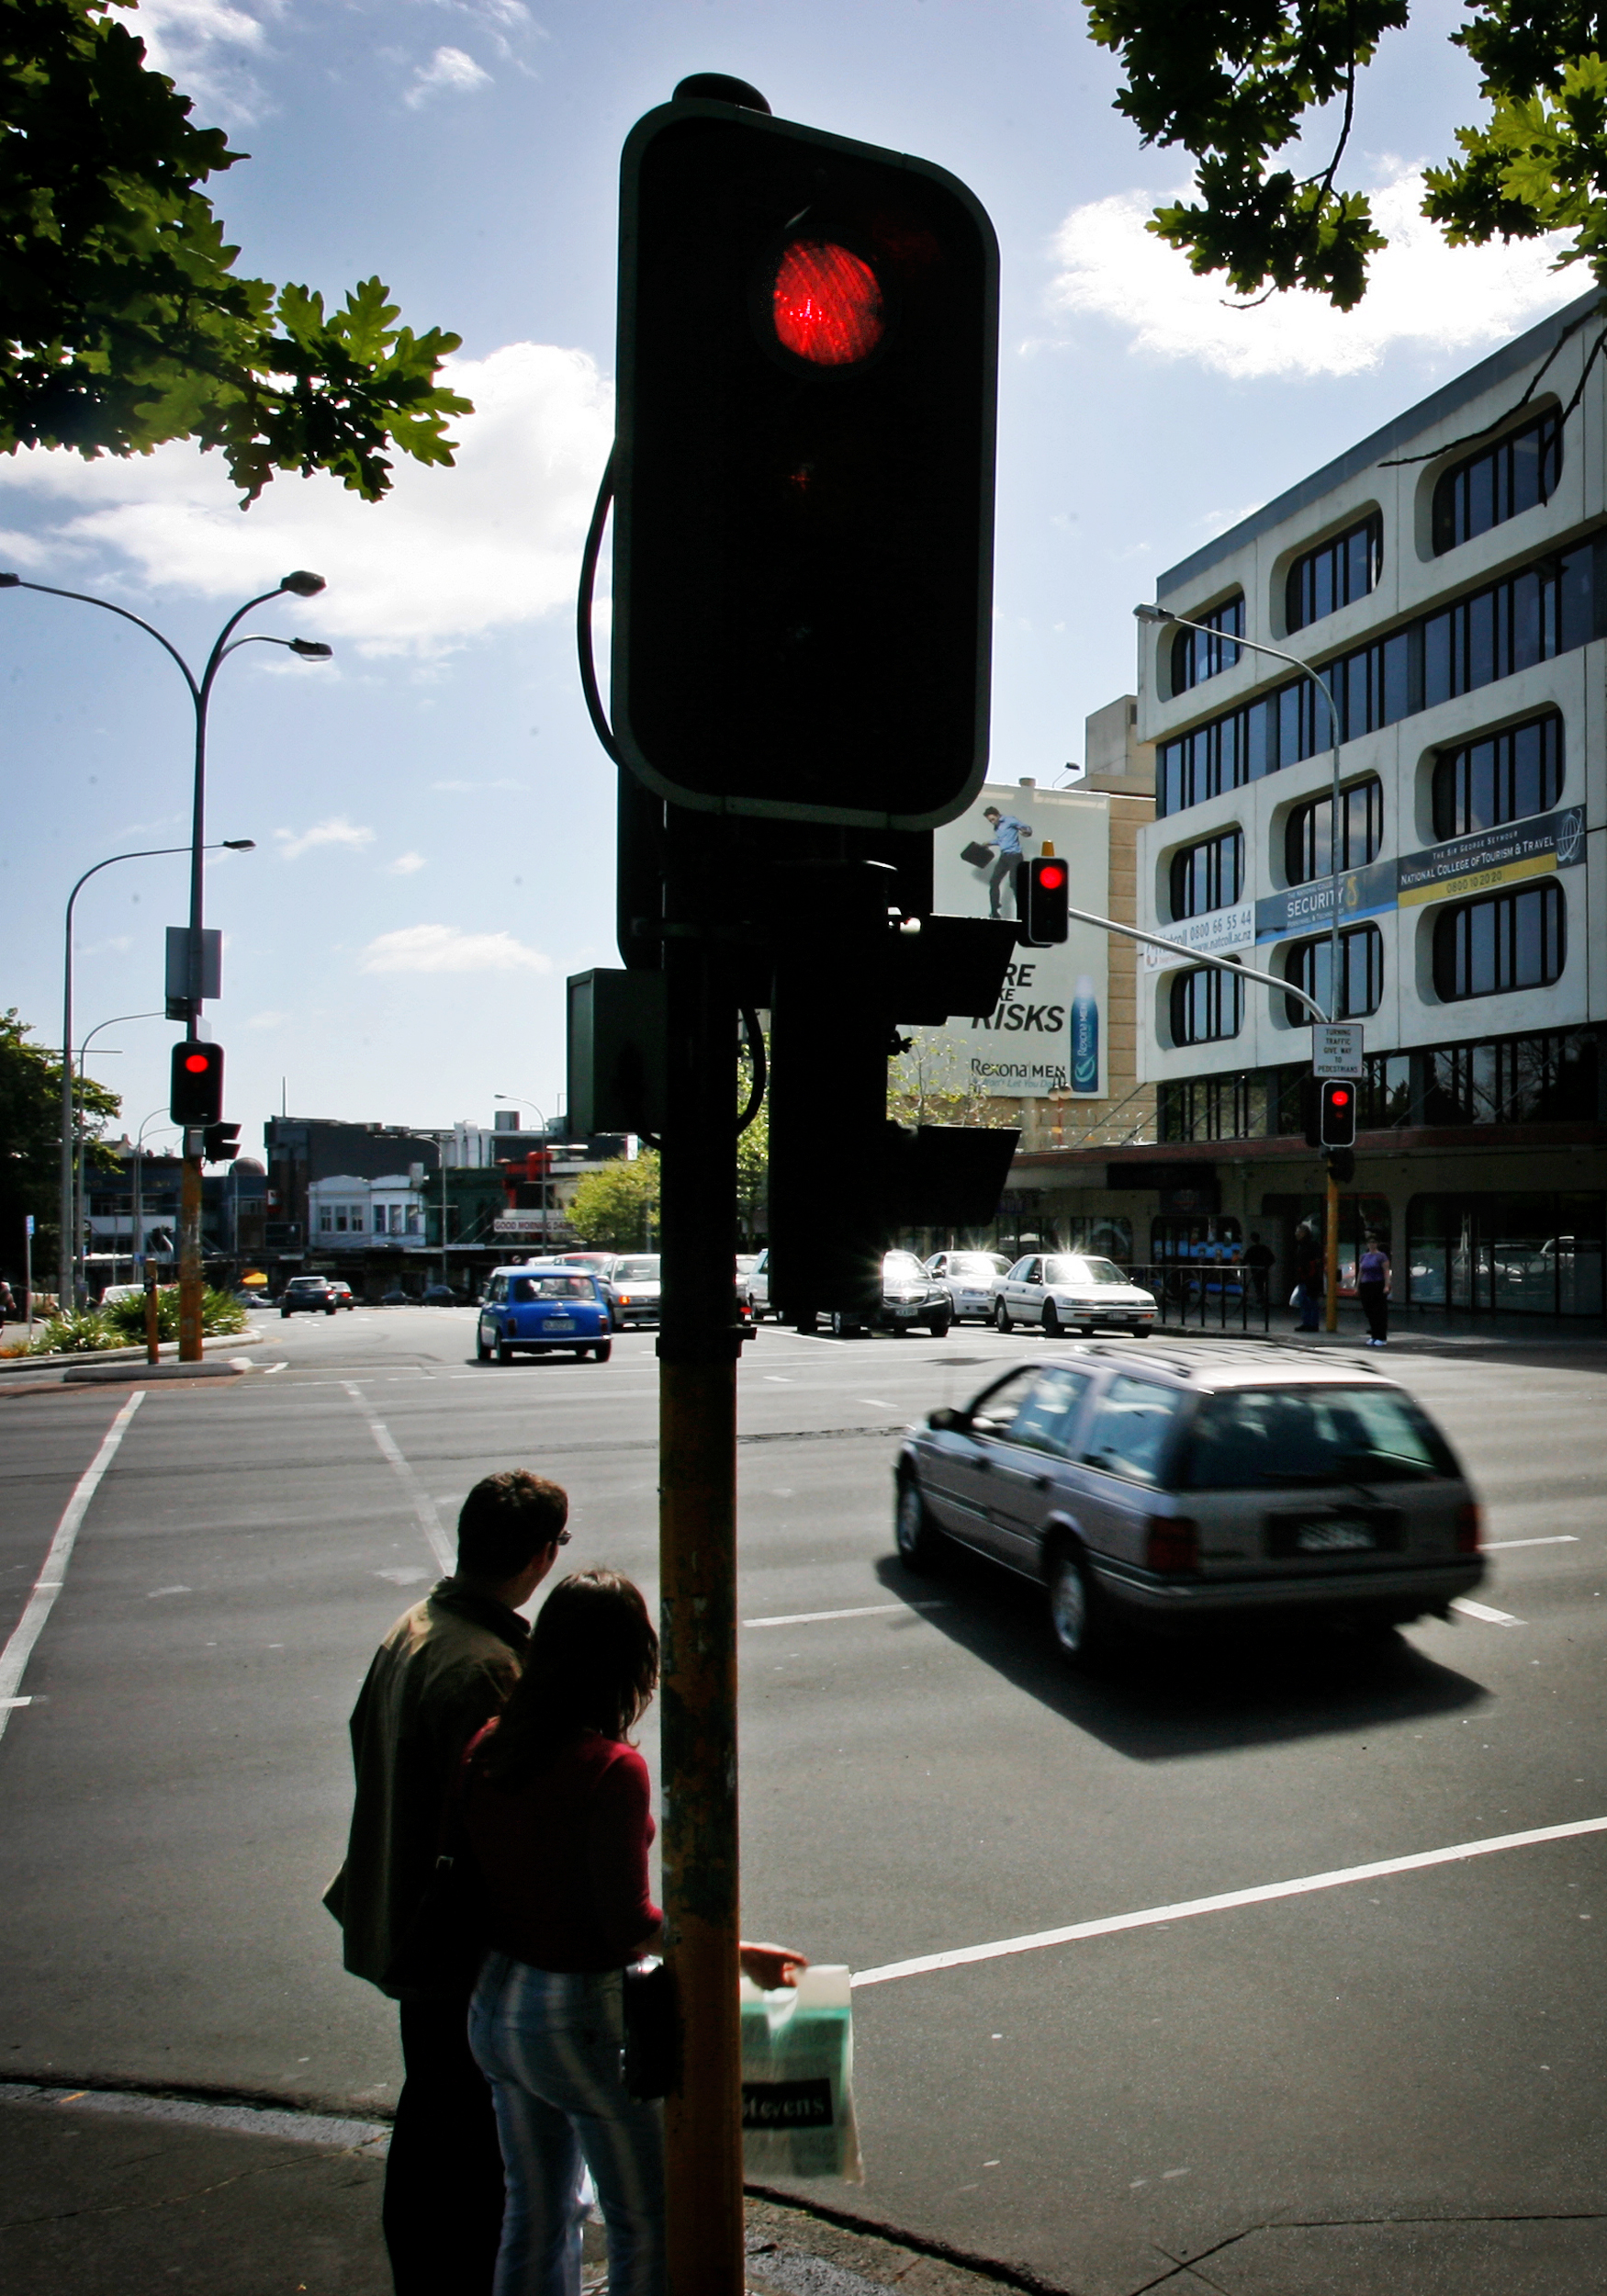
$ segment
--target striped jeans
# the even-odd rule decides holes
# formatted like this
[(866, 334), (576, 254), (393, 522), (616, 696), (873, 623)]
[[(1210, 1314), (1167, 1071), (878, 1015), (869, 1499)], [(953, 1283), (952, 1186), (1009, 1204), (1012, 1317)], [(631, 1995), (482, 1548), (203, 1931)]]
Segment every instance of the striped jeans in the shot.
[(623, 2081), (623, 1980), (620, 1973), (549, 1973), (493, 1951), (486, 1960), (469, 2008), (469, 2043), (474, 2057), (490, 2082), (505, 2170), (507, 2197), (493, 2296), (579, 2296), (581, 2259), (582, 2162), (590, 2172), (608, 2231), (609, 2296), (663, 2296), (663, 2159), (661, 2106), (630, 2099)]

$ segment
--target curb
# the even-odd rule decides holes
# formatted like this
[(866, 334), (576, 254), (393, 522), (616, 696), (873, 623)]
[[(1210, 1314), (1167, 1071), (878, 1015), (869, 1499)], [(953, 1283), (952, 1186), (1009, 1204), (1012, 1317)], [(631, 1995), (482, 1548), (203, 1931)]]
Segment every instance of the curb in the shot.
[[(146, 1346), (140, 1345), (125, 1348), (86, 1351), (64, 1351), (0, 1359), (0, 1385), (7, 1379), (84, 1365), (108, 1367), (146, 1362)], [(203, 1339), (203, 1351), (265, 1345), (266, 1334), (248, 1329), (241, 1334), (207, 1335)], [(161, 1359), (176, 1362), (177, 1342), (164, 1341), (158, 1345)]]
[(88, 1365), (66, 1369), (59, 1383), (63, 1386), (119, 1382), (240, 1377), (240, 1369), (230, 1362), (134, 1364), (108, 1366)]

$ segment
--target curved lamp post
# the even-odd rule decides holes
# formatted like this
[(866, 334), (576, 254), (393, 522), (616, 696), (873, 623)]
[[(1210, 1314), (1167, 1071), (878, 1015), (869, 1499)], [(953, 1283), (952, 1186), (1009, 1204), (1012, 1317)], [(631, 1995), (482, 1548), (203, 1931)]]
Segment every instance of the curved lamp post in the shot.
[[(213, 686), (223, 662), (242, 646), (255, 641), (280, 646), (304, 659), (329, 659), (333, 649), (326, 643), (300, 638), (285, 639), (257, 632), (237, 639), (233, 634), (247, 613), (285, 592), (307, 600), (326, 588), (323, 577), (301, 568), (286, 575), (273, 590), (248, 600), (230, 616), (212, 645), (198, 678), (171, 640), (142, 617), (104, 598), (26, 580), (13, 572), (0, 572), (0, 589), (23, 589), (98, 607), (133, 624), (153, 638), (177, 666), (190, 695), (195, 719), (189, 920), (187, 941), (186, 1028), (194, 1032), (202, 1008), (203, 868), (208, 717)], [(193, 1361), (200, 1359), (201, 1260), (200, 1255), (201, 1159), (199, 1140), (186, 1135), (182, 1221), (180, 1359)]]
[[(84, 1165), (87, 1126), (80, 1122), (76, 1143), (76, 1179), (73, 1219), (73, 1299), (76, 1305), (84, 1306), (86, 1297), (85, 1260), (86, 1256), (85, 1229), (87, 1221)], [(166, 1017), (163, 1012), (148, 1012), (134, 1015), (118, 1016), (96, 1025), (86, 1033), (78, 1050), (78, 1097), (82, 1107), (85, 1056), (95, 1035), (129, 1021)], [(114, 1252), (114, 1281), (116, 1273), (116, 1255)]]

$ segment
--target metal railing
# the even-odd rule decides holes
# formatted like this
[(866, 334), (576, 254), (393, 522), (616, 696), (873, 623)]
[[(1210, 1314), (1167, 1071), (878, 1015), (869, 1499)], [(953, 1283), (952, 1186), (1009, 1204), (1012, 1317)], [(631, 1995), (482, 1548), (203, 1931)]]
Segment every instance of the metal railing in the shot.
[(1246, 1268), (1241, 1264), (1200, 1259), (1130, 1265), (1125, 1271), (1131, 1281), (1150, 1290), (1157, 1301), (1157, 1323), (1180, 1328), (1251, 1332), (1270, 1330), (1271, 1271)]

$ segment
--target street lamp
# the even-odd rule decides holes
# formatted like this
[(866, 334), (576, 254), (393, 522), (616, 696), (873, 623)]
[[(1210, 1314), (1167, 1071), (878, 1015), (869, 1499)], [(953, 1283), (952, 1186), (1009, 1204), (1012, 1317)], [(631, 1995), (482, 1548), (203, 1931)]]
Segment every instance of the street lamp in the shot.
[[(1331, 909), (1330, 945), (1329, 1019), (1338, 1019), (1348, 1002), (1342, 986), (1339, 877), (1339, 849), (1341, 791), (1341, 722), (1333, 693), (1326, 678), (1306, 658), (1257, 640), (1232, 636), (1155, 605), (1141, 603), (1133, 609), (1135, 617), (1149, 625), (1172, 625), (1197, 631), (1222, 643), (1239, 646), (1295, 666), (1321, 691), (1327, 706), (1331, 733), (1332, 771), (1329, 894)], [(1327, 1213), (1325, 1244), (1325, 1327), (1330, 1334), (1337, 1331), (1338, 1225), (1338, 1186), (1331, 1161), (1327, 1172)]]
[[(73, 1219), (73, 1303), (82, 1306), (86, 1299), (85, 1255), (86, 1200), (84, 1180), (86, 1123), (79, 1122), (76, 1145), (76, 1187)], [(78, 1101), (82, 1110), (85, 1055), (93, 1038), (103, 1030), (128, 1021), (166, 1017), (164, 1012), (152, 1012), (116, 1017), (96, 1025), (84, 1037), (78, 1052)], [(114, 1252), (114, 1280), (116, 1272), (116, 1256)]]
[[(63, 1311), (71, 1299), (75, 1304), (73, 1227), (74, 1112), (73, 1024), (73, 922), (77, 895), (90, 877), (107, 867), (137, 859), (172, 856), (189, 852), (188, 846), (162, 849), (146, 849), (108, 857), (84, 872), (72, 887), (65, 908), (64, 934), (61, 1143), (59, 1175), (60, 1245), (58, 1269), (59, 1293)], [(255, 850), (254, 839), (231, 839), (203, 850)], [(10, 579), (0, 575), (0, 587), (7, 586)]]
[[(325, 589), (324, 577), (300, 568), (284, 576), (275, 589), (245, 602), (226, 622), (211, 647), (199, 679), (170, 639), (143, 618), (104, 598), (28, 581), (14, 572), (0, 572), (0, 589), (21, 589), (87, 603), (126, 619), (152, 636), (179, 669), (191, 697), (195, 720), (190, 890), (185, 1019), (191, 1033), (197, 1029), (202, 1009), (203, 854), (204, 850), (206, 750), (209, 702), (217, 675), (226, 658), (244, 645), (257, 641), (280, 646), (304, 659), (331, 659), (333, 649), (322, 642), (256, 633), (236, 639), (232, 634), (247, 613), (282, 593), (310, 600)], [(199, 1139), (186, 1135), (182, 1212), (180, 1360), (196, 1361), (201, 1358), (201, 1158)]]
[(142, 1186), (143, 1140), (147, 1128), (160, 1118), (163, 1120), (162, 1129), (176, 1129), (172, 1126), (166, 1103), (153, 1110), (141, 1121), (136, 1137), (131, 1195), (131, 1239), (133, 1265), (136, 1280), (141, 1276), (146, 1256), (144, 1249)]

